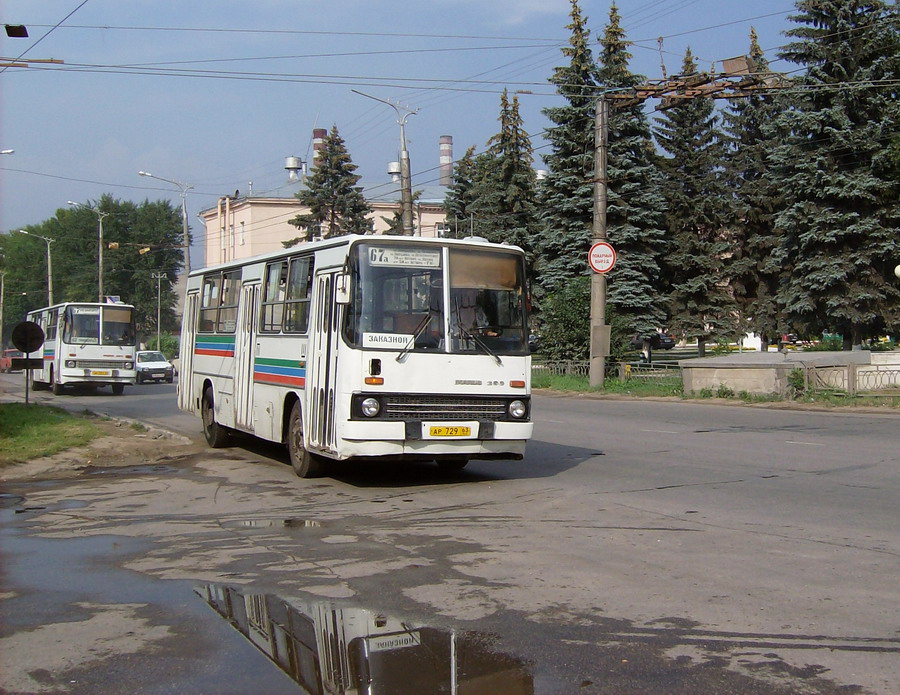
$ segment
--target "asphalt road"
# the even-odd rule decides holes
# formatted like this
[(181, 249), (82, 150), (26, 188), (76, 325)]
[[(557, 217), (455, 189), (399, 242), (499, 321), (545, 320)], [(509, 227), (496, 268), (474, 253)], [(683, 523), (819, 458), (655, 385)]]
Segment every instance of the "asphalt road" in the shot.
[[(2, 583), (0, 654), (24, 654), (27, 665), (0, 669), (0, 688), (48, 692), (305, 692), (265, 658), (259, 623), (285, 625), (286, 619), (260, 621), (258, 614), (281, 615), (273, 602), (290, 601), (294, 624), (306, 620), (349, 652), (364, 622), (370, 631), (401, 624), (411, 640), (404, 650), (368, 636), (366, 658), (372, 683), (407, 682), (407, 692), (429, 692), (414, 679), (426, 666), (404, 663), (392, 672), (377, 654), (410, 657), (428, 645), (431, 662), (452, 663), (473, 693), (541, 693), (741, 694), (900, 693), (900, 504), (900, 419), (897, 414), (809, 412), (695, 403), (535, 397), (536, 435), (523, 462), (473, 462), (462, 473), (447, 475), (430, 466), (335, 467), (332, 478), (297, 480), (279, 449), (248, 443), (234, 449), (166, 459), (152, 466), (91, 470), (71, 480), (3, 483), (9, 497), (0, 536), (8, 563)], [(119, 396), (64, 396), (68, 404), (152, 421), (197, 435), (200, 422), (175, 410), (173, 386), (145, 384)], [(358, 656), (330, 662), (319, 644), (320, 668), (337, 693), (350, 688), (340, 669), (359, 673)], [(241, 638), (241, 617), (224, 613), (241, 606), (256, 606)], [(53, 637), (59, 631), (68, 646), (61, 655)]]

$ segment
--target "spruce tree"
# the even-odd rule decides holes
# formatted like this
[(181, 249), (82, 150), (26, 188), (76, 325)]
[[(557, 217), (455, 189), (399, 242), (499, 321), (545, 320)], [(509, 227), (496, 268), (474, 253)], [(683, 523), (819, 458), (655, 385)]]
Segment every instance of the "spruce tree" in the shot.
[(571, 32), (568, 46), (562, 49), (563, 56), (569, 59), (568, 64), (555, 69), (550, 81), (567, 103), (563, 106), (546, 108), (542, 111), (552, 124), (545, 132), (552, 151), (543, 157), (549, 173), (538, 189), (540, 215), (540, 248), (537, 269), (540, 294), (550, 294), (564, 286), (571, 278), (587, 273), (586, 256), (591, 244), (593, 209), (593, 160), (594, 142), (593, 127), (597, 89), (596, 67), (589, 44), (590, 34), (577, 0), (571, 0), (571, 22), (566, 26)]
[(452, 182), (448, 189), (445, 199), (446, 218), (454, 237), (463, 237), (474, 233), (474, 210), (473, 206), (477, 193), (476, 187), (478, 177), (475, 150), (474, 146), (468, 148), (464, 156), (455, 163)]
[(335, 124), (324, 140), (313, 174), (309, 177), (307, 187), (295, 195), (301, 204), (309, 208), (309, 213), (299, 215), (288, 222), (306, 233), (301, 236), (282, 242), (286, 249), (302, 241), (315, 237), (328, 238), (350, 234), (364, 234), (372, 231), (372, 221), (366, 217), (372, 210), (363, 195), (361, 189), (356, 186), (361, 177), (355, 174), (357, 167), (353, 162)]
[[(746, 97), (733, 100), (722, 114), (727, 140), (726, 179), (734, 197), (729, 225), (732, 231), (732, 253), (727, 262), (727, 271), (744, 328), (760, 335), (765, 345), (779, 334), (788, 330), (780, 317), (777, 295), (782, 278), (784, 263), (779, 234), (775, 228), (775, 214), (784, 197), (771, 175), (768, 157), (775, 144), (774, 134), (770, 126), (780, 111), (778, 95), (760, 89)], [(758, 43), (756, 31), (751, 29), (749, 56), (753, 73), (768, 73), (768, 63)]]
[[(666, 252), (668, 243), (664, 217), (665, 201), (662, 189), (662, 180), (652, 139), (651, 129), (640, 102), (619, 107), (620, 101), (611, 99), (608, 122), (607, 191), (607, 237), (617, 251), (617, 263), (608, 276), (608, 303), (621, 326), (630, 334), (650, 335), (667, 323), (662, 280), (659, 262)], [(601, 90), (629, 90), (644, 81), (643, 77), (631, 73), (627, 65), (631, 57), (616, 5), (612, 4), (609, 23), (600, 42), (602, 47), (598, 76)]]
[(780, 57), (806, 69), (791, 96), (791, 105), (777, 122), (781, 133), (788, 141), (773, 154), (780, 186), (787, 194), (786, 206), (776, 219), (784, 238), (789, 273), (778, 298), (796, 331), (812, 334), (828, 329), (843, 334), (846, 349), (882, 332), (900, 326), (900, 288), (892, 272), (897, 260), (900, 213), (896, 161), (891, 155), (891, 141), (898, 131), (898, 61), (900, 46), (896, 5), (876, 0), (799, 0), (792, 21), (800, 25), (786, 33), (795, 40), (786, 46)]
[(536, 215), (535, 192), (536, 175), (533, 168), (533, 151), (530, 139), (523, 126), (517, 97), (510, 99), (505, 89), (501, 96), (500, 123), (500, 132), (488, 140), (486, 156), (478, 160), (476, 188), (477, 197), (472, 206), (476, 219), (480, 221), (479, 233), (491, 241), (518, 245), (525, 250), (530, 267), (534, 260), (533, 248), (536, 231)]
[[(671, 157), (661, 159), (661, 166), (666, 177), (667, 225), (673, 246), (667, 262), (671, 290), (669, 296), (670, 328), (688, 338), (697, 338), (701, 356), (709, 339), (735, 339), (736, 335), (736, 307), (727, 284), (725, 260), (732, 247), (725, 228), (728, 204), (721, 173), (724, 150), (712, 99), (703, 95), (684, 99), (664, 112), (657, 122), (656, 136), (660, 145)], [(682, 76), (689, 77), (696, 75), (698, 69), (689, 48), (683, 61)]]

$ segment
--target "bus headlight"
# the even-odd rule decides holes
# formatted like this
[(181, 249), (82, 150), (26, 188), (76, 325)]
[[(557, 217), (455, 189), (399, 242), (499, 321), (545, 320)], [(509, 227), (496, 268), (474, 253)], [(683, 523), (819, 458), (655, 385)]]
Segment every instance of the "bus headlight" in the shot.
[(133, 363), (131, 362), (126, 362), (124, 365), (124, 369), (126, 370), (130, 370), (133, 369)]
[(369, 397), (360, 402), (360, 408), (363, 415), (370, 418), (377, 416), (380, 411), (380, 402), (375, 398)]
[(511, 418), (516, 419), (523, 419), (527, 414), (527, 408), (525, 403), (520, 400), (514, 400), (509, 403), (508, 408), (508, 412)]
[(64, 365), (68, 368), (75, 368), (76, 366), (76, 361), (74, 360), (67, 360)]

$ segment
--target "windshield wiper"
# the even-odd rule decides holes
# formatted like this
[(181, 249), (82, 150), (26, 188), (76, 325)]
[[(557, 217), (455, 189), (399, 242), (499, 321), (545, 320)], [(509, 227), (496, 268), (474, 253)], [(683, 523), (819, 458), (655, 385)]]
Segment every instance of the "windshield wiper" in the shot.
[(431, 319), (434, 312), (430, 307), (426, 314), (414, 331), (412, 337), (397, 356), (396, 361), (401, 362), (404, 357), (412, 350), (415, 345), (416, 340), (423, 334)]
[(461, 335), (473, 341), (484, 352), (493, 358), (500, 367), (503, 364), (501, 358), (495, 353), (479, 338), (465, 329), (459, 319), (457, 319), (456, 323)]

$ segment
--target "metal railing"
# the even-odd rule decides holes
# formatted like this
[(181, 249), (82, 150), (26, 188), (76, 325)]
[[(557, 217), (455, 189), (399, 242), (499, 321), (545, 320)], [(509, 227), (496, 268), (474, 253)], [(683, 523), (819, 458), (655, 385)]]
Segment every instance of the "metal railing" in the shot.
[(850, 364), (837, 366), (815, 366), (803, 368), (805, 388), (810, 391), (829, 392), (842, 392), (848, 395), (889, 396), (900, 395), (900, 368)]

